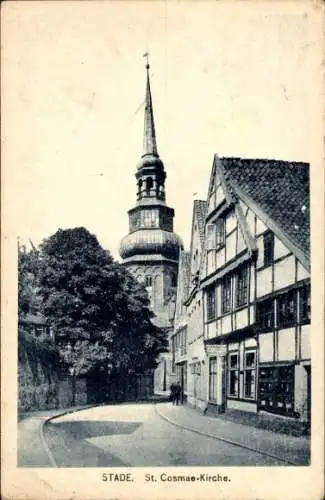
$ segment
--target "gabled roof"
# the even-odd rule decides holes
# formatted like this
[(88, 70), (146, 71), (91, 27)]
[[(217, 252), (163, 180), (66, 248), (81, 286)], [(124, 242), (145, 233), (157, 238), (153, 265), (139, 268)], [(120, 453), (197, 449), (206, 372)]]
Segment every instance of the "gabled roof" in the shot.
[(207, 204), (206, 201), (200, 200), (194, 200), (193, 212), (193, 216), (196, 214), (197, 219), (198, 223), (198, 227), (200, 238), (202, 251), (204, 246), (205, 238), (205, 233), (204, 228), (205, 222), (206, 208)]
[(190, 252), (186, 251), (181, 251), (179, 272), (181, 273), (181, 278), (183, 283), (182, 298), (183, 300), (187, 297), (190, 283), (190, 277), (191, 279), (190, 272), (191, 274), (190, 257), (191, 257)]
[(310, 246), (310, 211), (309, 188), (309, 164), (301, 162), (294, 162), (266, 159), (219, 158), (215, 156), (216, 167), (221, 171), (228, 190), (231, 194), (241, 198), (248, 204), (252, 202), (268, 220), (267, 225), (273, 224), (280, 233), (285, 236), (292, 246), (299, 250), (309, 262)]

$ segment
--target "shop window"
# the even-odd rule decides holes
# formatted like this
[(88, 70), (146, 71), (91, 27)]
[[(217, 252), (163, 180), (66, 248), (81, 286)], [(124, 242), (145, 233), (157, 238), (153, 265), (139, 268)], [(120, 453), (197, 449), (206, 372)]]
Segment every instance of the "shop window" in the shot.
[(285, 415), (294, 416), (294, 365), (286, 365), (282, 366), (272, 366), (260, 367), (259, 372), (258, 396), (259, 408), (262, 410)]
[(209, 359), (209, 400), (212, 401), (217, 401), (217, 359), (214, 357)]
[(247, 303), (248, 293), (248, 271), (247, 266), (244, 266), (238, 271), (237, 278), (236, 301), (236, 305), (239, 306), (243, 305)]
[(272, 264), (274, 260), (274, 237), (273, 233), (269, 232), (268, 232), (264, 234), (264, 266), (268, 266)]
[(211, 287), (207, 290), (207, 320), (210, 321), (215, 319), (216, 315), (216, 293), (215, 286)]
[(228, 385), (228, 395), (234, 397), (238, 397), (239, 393), (239, 357), (238, 353), (230, 353), (228, 359), (228, 378), (229, 376)]
[(301, 289), (299, 293), (300, 293), (300, 322), (303, 323), (310, 323), (311, 315), (311, 303), (310, 288), (309, 286)]
[(244, 398), (255, 399), (256, 387), (256, 351), (246, 351), (244, 359)]
[(289, 292), (278, 297), (277, 302), (277, 325), (279, 328), (284, 327), (289, 327), (295, 325), (297, 319), (296, 290), (293, 290)]
[(257, 322), (261, 330), (265, 331), (268, 330), (273, 329), (274, 325), (274, 301), (273, 299), (270, 299), (257, 303), (256, 307), (257, 309)]
[(221, 293), (222, 297), (221, 298), (221, 310), (222, 314), (224, 314), (230, 311), (231, 305), (231, 276), (229, 275), (222, 279)]

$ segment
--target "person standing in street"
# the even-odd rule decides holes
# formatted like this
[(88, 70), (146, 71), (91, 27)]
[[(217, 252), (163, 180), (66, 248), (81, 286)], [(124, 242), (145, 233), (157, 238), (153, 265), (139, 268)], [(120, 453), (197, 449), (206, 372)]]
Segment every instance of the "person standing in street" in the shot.
[(170, 400), (171, 400), (173, 405), (175, 405), (176, 401), (176, 392), (177, 388), (175, 383), (173, 382), (170, 387)]
[(175, 395), (176, 405), (178, 405), (180, 403), (181, 399), (181, 395), (182, 391), (181, 386), (179, 381), (177, 381), (175, 388)]

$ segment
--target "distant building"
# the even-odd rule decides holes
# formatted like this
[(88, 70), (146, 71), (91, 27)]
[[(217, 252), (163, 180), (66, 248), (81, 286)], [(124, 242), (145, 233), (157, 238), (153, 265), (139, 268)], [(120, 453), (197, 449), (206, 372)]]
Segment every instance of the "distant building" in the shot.
[[(182, 247), (182, 241), (173, 231), (174, 210), (166, 205), (165, 184), (166, 174), (163, 163), (158, 154), (156, 139), (149, 75), (149, 64), (147, 64), (147, 79), (145, 105), (143, 151), (141, 159), (137, 166), (136, 175), (137, 197), (135, 206), (128, 212), (129, 218), (129, 234), (121, 240), (120, 253), (124, 264), (140, 282), (145, 285), (149, 295), (151, 307), (155, 315), (153, 322), (159, 327), (165, 330), (168, 336), (172, 329), (175, 305), (179, 252)], [(160, 363), (155, 373), (155, 389), (161, 391), (168, 390), (170, 382), (171, 362), (171, 354), (161, 355)]]
[[(228, 409), (250, 412), (263, 412), (306, 422), (310, 421), (311, 395), (310, 313), (310, 265), (309, 164), (271, 160), (254, 160), (235, 158), (219, 158), (215, 156), (209, 186), (205, 218), (204, 243), (199, 242), (192, 229), (191, 257), (192, 275), (196, 250), (203, 249), (204, 254), (199, 273), (199, 284), (188, 290), (182, 319), (187, 326), (186, 355), (181, 361), (188, 364), (186, 393), (189, 402), (204, 409), (211, 413), (223, 412)], [(196, 314), (194, 331), (189, 335), (189, 326)]]

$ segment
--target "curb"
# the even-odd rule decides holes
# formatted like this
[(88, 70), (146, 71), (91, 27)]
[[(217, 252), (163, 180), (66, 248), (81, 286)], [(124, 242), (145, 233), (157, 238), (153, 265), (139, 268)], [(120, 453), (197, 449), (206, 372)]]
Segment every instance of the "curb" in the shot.
[(228, 444), (252, 451), (259, 454), (267, 457), (272, 458), (285, 463), (288, 465), (297, 466), (302, 465), (282, 458), (277, 456), (257, 449), (222, 437), (204, 432), (198, 430), (181, 424), (171, 419), (163, 414), (157, 409), (157, 405), (155, 405), (156, 412), (162, 419), (175, 426), (183, 429), (197, 434), (203, 436), (218, 440)]
[(52, 466), (53, 467), (58, 467), (58, 465), (55, 460), (53, 455), (46, 441), (44, 433), (44, 427), (53, 420), (60, 417), (73, 413), (96, 407), (101, 406), (100, 404), (97, 404), (93, 405), (88, 405), (81, 408), (71, 409), (61, 412), (55, 415), (53, 415), (45, 420), (41, 420), (41, 424), (39, 428), (39, 436), (44, 449), (45, 449), (47, 455)]

